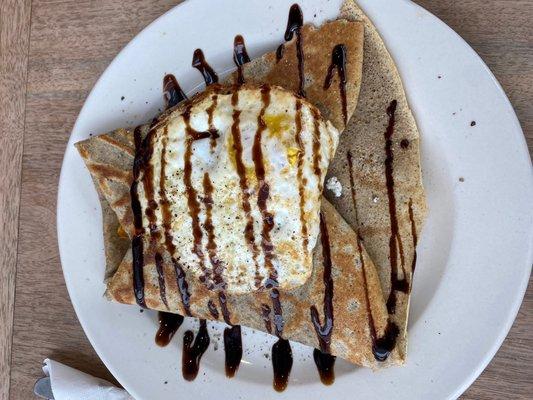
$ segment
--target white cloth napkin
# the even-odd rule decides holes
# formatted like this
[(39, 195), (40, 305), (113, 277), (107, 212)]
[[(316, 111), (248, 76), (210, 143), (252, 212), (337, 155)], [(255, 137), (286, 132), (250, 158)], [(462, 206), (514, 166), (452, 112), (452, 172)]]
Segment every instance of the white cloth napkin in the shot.
[(104, 380), (94, 377), (50, 359), (45, 359), (43, 365), (43, 372), (50, 377), (52, 390), (55, 400), (135, 400), (124, 390), (116, 387)]

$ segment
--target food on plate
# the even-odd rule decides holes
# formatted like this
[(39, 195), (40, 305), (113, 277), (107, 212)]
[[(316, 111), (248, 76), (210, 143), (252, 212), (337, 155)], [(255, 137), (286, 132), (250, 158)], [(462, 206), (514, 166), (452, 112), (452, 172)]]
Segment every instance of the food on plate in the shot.
[(155, 122), (143, 144), (142, 165), (134, 178), (135, 192), (131, 192), (132, 200), (138, 201), (138, 209), (134, 209), (134, 221), (140, 217), (136, 242), (145, 249), (143, 255), (150, 251), (157, 257), (167, 254), (172, 260), (186, 266), (191, 278), (200, 280), (208, 289), (233, 294), (248, 293), (274, 285), (280, 289), (288, 290), (299, 287), (309, 279), (312, 267), (311, 256), (318, 236), (320, 201), (324, 177), (338, 141), (338, 132), (329, 121), (324, 120), (316, 107), (291, 92), (276, 86), (230, 86), (213, 85)]
[[(426, 210), (419, 163), (419, 134), (395, 66), (375, 28), (353, 1), (347, 0), (338, 19), (316, 27), (304, 23), (300, 7), (292, 5), (283, 44), (266, 55), (250, 61), (242, 36), (235, 37), (234, 56), (238, 69), (221, 83), (199, 48), (194, 54), (192, 65), (201, 72), (208, 88), (188, 100), (173, 75), (164, 77), (164, 90), (169, 109), (150, 123), (131, 129), (120, 129), (76, 144), (93, 178), (102, 204), (106, 253), (107, 297), (112, 300), (162, 311), (158, 342), (166, 343), (187, 315), (202, 320), (198, 336), (185, 332), (183, 377), (194, 380), (200, 358), (210, 342), (205, 320), (223, 321), (231, 326), (225, 330), (226, 373), (232, 377), (238, 369), (242, 352), (240, 324), (279, 336), (272, 350), (275, 388), (284, 390), (293, 364), (288, 338), (315, 347), (314, 359), (324, 383), (332, 383), (335, 356), (372, 368), (403, 363), (406, 355), (406, 328), (409, 297), (416, 258), (416, 245)], [(323, 191), (330, 201), (322, 197), (326, 172), (335, 182), (335, 191)]]

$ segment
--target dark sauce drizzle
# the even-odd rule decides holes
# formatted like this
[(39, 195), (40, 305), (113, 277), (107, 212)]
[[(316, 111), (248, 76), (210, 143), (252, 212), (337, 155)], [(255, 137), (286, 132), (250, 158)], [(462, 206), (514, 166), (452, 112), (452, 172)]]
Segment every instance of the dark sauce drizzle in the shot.
[(331, 252), (328, 229), (324, 215), (320, 212), (320, 229), (323, 254), (323, 268), (324, 296), (323, 307), (324, 319), (322, 325), (316, 306), (311, 306), (310, 310), (312, 322), (319, 341), (320, 349), (315, 349), (314, 354), (314, 360), (319, 372), (321, 380), (324, 384), (331, 384), (334, 380), (334, 365), (336, 357), (331, 355), (331, 336), (334, 325), (334, 320), (333, 299), (334, 289), (333, 280), (331, 275), (332, 271)]
[(242, 355), (242, 345), (241, 328), (239, 325), (235, 325), (224, 330), (224, 338), (225, 360), (225, 368), (226, 376), (230, 378), (234, 377), (239, 367), (241, 361)]
[(163, 303), (168, 310), (169, 308), (166, 295), (166, 287), (163, 266), (163, 261), (162, 257), (159, 253), (155, 253), (155, 260), (156, 268), (158, 275), (158, 280), (160, 292), (160, 297)]
[(157, 345), (163, 347), (168, 345), (172, 338), (183, 322), (184, 317), (178, 314), (174, 314), (163, 312), (158, 313), (159, 324), (159, 328), (157, 332), (155, 337), (155, 341)]
[(181, 88), (173, 74), (167, 74), (163, 80), (163, 91), (165, 100), (167, 104), (167, 109), (175, 106), (188, 98)]
[(192, 224), (193, 244), (193, 253), (196, 254), (202, 273), (200, 277), (200, 281), (210, 288), (209, 284), (210, 274), (205, 265), (205, 258), (202, 246), (202, 240), (203, 234), (199, 219), (200, 205), (197, 192), (192, 183), (192, 165), (191, 161), (192, 153), (192, 143), (195, 137), (195, 131), (190, 124), (190, 118), (191, 104), (183, 114), (184, 121), (186, 126), (186, 131), (187, 137), (185, 142), (184, 165), (184, 175), (183, 179), (186, 190), (188, 209)]
[(208, 133), (209, 131), (211, 137), (210, 144), (210, 148), (213, 149), (215, 148), (217, 143), (216, 139), (220, 136), (218, 132), (214, 127), (213, 122), (214, 114), (214, 110), (216, 109), (218, 102), (218, 96), (215, 92), (215, 94), (213, 94), (211, 98), (212, 102), (211, 106), (207, 109), (208, 119), (208, 127), (209, 125)]
[(336, 357), (328, 353), (325, 353), (318, 349), (314, 349), (313, 354), (313, 358), (318, 370), (320, 378), (322, 383), (326, 385), (330, 385), (334, 383), (335, 377), (334, 368)]
[[(284, 323), (280, 298), (279, 290), (273, 287), (270, 291), (270, 296), (273, 307), (273, 320), (276, 336), (278, 336), (278, 340), (273, 346), (271, 352), (273, 371), (273, 386), (276, 391), (280, 392), (284, 390), (287, 386), (293, 363), (292, 350), (289, 341), (282, 338)], [(270, 309), (264, 308), (263, 309), (263, 316), (270, 314)], [(271, 331), (271, 325), (269, 320), (268, 325), (265, 320), (265, 324), (270, 334)]]
[(324, 320), (322, 325), (316, 306), (311, 306), (310, 310), (312, 322), (319, 341), (321, 352), (330, 353), (331, 336), (334, 325), (333, 299), (334, 291), (333, 280), (331, 275), (332, 271), (331, 252), (328, 230), (326, 222), (322, 212), (320, 215), (320, 227), (321, 239), (323, 250), (323, 265), (324, 299), (323, 304)]
[[(160, 253), (156, 251), (155, 256), (155, 263), (158, 276), (158, 280), (161, 300), (167, 309), (169, 309), (166, 294), (166, 285), (164, 271), (164, 264), (163, 259)], [(160, 183), (159, 194), (161, 198), (160, 203), (162, 209), (166, 201), (167, 201), (164, 182), (165, 180), (166, 158), (165, 159), (166, 154), (167, 132), (167, 126), (164, 129), (164, 136), (162, 140), (161, 166), (160, 175)], [(161, 239), (161, 231), (150, 229), (152, 241), (150, 246), (155, 246), (157, 240)], [(168, 231), (165, 224), (165, 220), (162, 220), (164, 232)], [(155, 226), (155, 211), (152, 216)], [(157, 203), (153, 209), (153, 211), (157, 207)], [(153, 192), (153, 187), (151, 191)]]
[(204, 79), (207, 86), (218, 82), (218, 76), (210, 65), (206, 62), (205, 57), (201, 49), (196, 49), (193, 55), (192, 66), (200, 71)]
[(281, 337), (283, 333), (284, 325), (284, 321), (282, 313), (282, 308), (280, 298), (280, 294), (277, 288), (272, 288), (270, 291), (270, 296), (272, 303), (273, 307), (273, 317), (274, 331), (276, 336)]
[(321, 169), (320, 164), (322, 159), (321, 150), (321, 142), (320, 119), (320, 115), (318, 109), (314, 108), (311, 109), (314, 121), (313, 149), (313, 165), (314, 173), (319, 181), (318, 184), (318, 190), (321, 194), (323, 189), (323, 185), (320, 180), (321, 174)]
[(261, 87), (261, 93), (263, 106), (258, 116), (258, 127), (254, 137), (254, 141), (252, 149), (252, 158), (254, 163), (255, 171), (258, 183), (258, 189), (257, 204), (263, 218), (261, 237), (261, 245), (264, 255), (266, 269), (270, 272), (268, 282), (264, 284), (268, 288), (277, 287), (277, 272), (274, 267), (272, 262), (273, 256), (273, 246), (270, 237), (270, 231), (274, 228), (273, 220), (273, 216), (268, 212), (267, 203), (270, 193), (270, 188), (268, 182), (266, 182), (266, 175), (261, 143), (262, 139), (262, 133), (266, 128), (266, 124), (264, 120), (264, 115), (270, 103), (270, 88), (267, 84)]
[(183, 378), (190, 381), (195, 379), (199, 371), (200, 360), (210, 344), (210, 338), (207, 329), (207, 325), (205, 319), (200, 319), (200, 326), (195, 339), (192, 331), (185, 332), (183, 339), (182, 371)]
[(190, 294), (188, 288), (188, 284), (186, 279), (186, 275), (183, 267), (177, 260), (173, 259), (173, 263), (177, 281), (177, 285), (179, 290), (181, 299), (185, 312), (187, 316), (192, 316), (190, 309)]
[(146, 308), (144, 289), (144, 280), (143, 269), (144, 265), (143, 246), (143, 235), (144, 231), (142, 219), (142, 211), (138, 195), (138, 180), (143, 163), (144, 158), (143, 141), (141, 134), (141, 128), (139, 125), (134, 131), (135, 154), (133, 166), (133, 181), (130, 188), (131, 205), (133, 213), (135, 232), (132, 241), (133, 275), (133, 286), (135, 298), (138, 305), (143, 308)]
[(241, 140), (240, 123), (240, 117), (241, 111), (236, 108), (238, 104), (238, 91), (235, 91), (232, 96), (232, 105), (234, 109), (232, 117), (233, 119), (233, 123), (231, 128), (232, 136), (233, 150), (235, 154), (236, 169), (239, 177), (239, 183), (242, 195), (242, 207), (247, 220), (244, 232), (244, 235), (247, 242), (252, 251), (252, 255), (255, 266), (255, 286), (259, 288), (263, 279), (259, 272), (259, 265), (258, 260), (259, 250), (255, 242), (254, 231), (254, 222), (251, 213), (250, 197), (248, 184), (246, 174), (246, 169), (243, 162), (243, 149)]
[(298, 94), (304, 98), (306, 95), (304, 87), (305, 85), (304, 62), (303, 45), (302, 40), (301, 29), (303, 25), (303, 16), (302, 11), (298, 4), (293, 4), (290, 9), (287, 26), (284, 37), (286, 41), (290, 41), (296, 33), (296, 49), (298, 62), (299, 84)]
[(390, 315), (395, 313), (397, 298), (397, 292), (408, 293), (409, 289), (409, 283), (408, 283), (405, 269), (402, 264), (404, 279), (399, 279), (398, 266), (398, 250), (399, 232), (396, 208), (396, 201), (394, 188), (393, 165), (394, 157), (392, 147), (392, 136), (394, 132), (395, 122), (395, 114), (397, 106), (397, 101), (393, 100), (387, 108), (387, 114), (389, 118), (388, 124), (384, 135), (386, 143), (385, 146), (386, 157), (385, 162), (385, 174), (388, 197), (391, 228), (391, 233), (389, 241), (389, 245), (391, 272), (391, 287), (387, 303), (387, 308)]
[(343, 121), (345, 126), (347, 123), (347, 114), (346, 77), (346, 46), (343, 44), (337, 44), (334, 48), (332, 52), (331, 64), (329, 65), (324, 85), (324, 89), (327, 90), (331, 85), (333, 78), (333, 73), (336, 68), (339, 78), (339, 90), (341, 98), (342, 104)]
[(279, 45), (276, 50), (276, 61), (277, 63), (283, 58), (285, 50), (285, 46), (283, 43)]
[(411, 231), (413, 242), (414, 253), (412, 263), (412, 267), (411, 269), (413, 275), (416, 267), (417, 255), (417, 253), (416, 249), (418, 240), (415, 221), (414, 217), (413, 206), (412, 198), (410, 198), (409, 201), (408, 205), (409, 209), (409, 217), (411, 225)]
[(244, 41), (242, 35), (237, 35), (234, 39), (234, 52), (233, 59), (238, 69), (237, 70), (238, 75), (237, 78), (237, 83), (240, 85), (245, 82), (242, 66), (246, 63), (250, 62), (250, 58), (247, 52)]
[(226, 295), (224, 291), (219, 291), (218, 295), (220, 307), (221, 309), (224, 321), (229, 325), (232, 325), (229, 310), (227, 306), (227, 299)]
[(204, 173), (203, 183), (204, 195), (203, 200), (206, 213), (206, 218), (204, 224), (204, 228), (207, 234), (207, 250), (213, 273), (212, 284), (213, 282), (211, 289), (218, 291), (219, 301), (223, 316), (226, 323), (231, 324), (229, 311), (227, 307), (227, 301), (225, 293), (226, 284), (222, 274), (225, 267), (224, 263), (218, 258), (215, 237), (214, 226), (212, 221), (213, 193), (214, 189), (208, 173)]
[(305, 147), (301, 139), (302, 125), (302, 114), (301, 110), (302, 106), (300, 99), (296, 99), (296, 106), (295, 123), (296, 127), (295, 140), (299, 148), (297, 164), (297, 174), (299, 197), (300, 220), (301, 228), (301, 232), (303, 240), (302, 247), (305, 255), (307, 256), (308, 252), (308, 240), (307, 219), (305, 213), (305, 189), (307, 185), (307, 178), (303, 176), (303, 166), (305, 151)]
[[(369, 323), (369, 327), (372, 343), (372, 349), (375, 359), (379, 361), (385, 361), (388, 357), (395, 346), (399, 330), (396, 324), (390, 320), (390, 315), (383, 336), (378, 337), (374, 319), (372, 313), (368, 288), (365, 262), (363, 257), (361, 239), (357, 231), (357, 243), (359, 255), (363, 276), (363, 282), (365, 290), (365, 295), (367, 316)], [(355, 185), (353, 174), (353, 158), (351, 152), (347, 151), (347, 156), (351, 189), (352, 200), (357, 220), (357, 207)]]
[(292, 350), (289, 341), (284, 339), (279, 338), (272, 348), (272, 362), (274, 375), (273, 386), (276, 391), (281, 392), (286, 389), (293, 363)]

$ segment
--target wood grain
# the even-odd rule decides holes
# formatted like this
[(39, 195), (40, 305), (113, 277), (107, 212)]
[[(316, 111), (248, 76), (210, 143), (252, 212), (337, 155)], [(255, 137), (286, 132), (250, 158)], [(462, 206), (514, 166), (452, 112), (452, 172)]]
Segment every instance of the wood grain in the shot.
[(30, 27), (31, 1), (0, 1), (0, 172), (0, 251), (0, 400), (7, 400), (9, 395), (11, 349), (16, 268), (17, 262), (18, 222), (21, 168), (24, 126), (28, 48)]
[[(9, 342), (13, 304), (14, 265), (18, 253), (12, 352), (10, 399), (31, 399), (33, 382), (41, 375), (41, 361), (48, 356), (97, 376), (113, 380), (101, 362), (87, 340), (72, 309), (64, 283), (57, 250), (55, 222), (56, 193), (61, 161), (67, 140), (81, 106), (96, 80), (120, 49), (146, 25), (180, 1), (178, 0), (81, 0), (33, 0), (31, 7), (31, 24), (27, 76), (25, 67), (30, 19), (30, 1), (0, 0), (0, 118), (2, 129), (0, 139), (0, 221), (5, 229), (0, 231), (0, 353), (0, 400), (7, 399), (6, 375), (10, 351)], [(441, 18), (466, 39), (484, 59), (499, 79), (514, 105), (528, 140), (529, 148), (533, 151), (533, 111), (532, 107), (533, 57), (533, 35), (532, 31), (533, 3), (529, 0), (464, 0), (460, 2), (440, 0), (420, 0), (416, 1)], [(464, 395), (462, 399), (527, 399), (533, 392), (533, 352), (530, 345), (533, 331), (533, 291), (530, 287), (511, 333), (489, 367)], [(6, 31), (12, 32), (16, 26), (17, 35), (7, 34), (17, 50), (6, 54)], [(20, 186), (20, 227), (17, 238), (18, 191)], [(11, 74), (12, 79), (3, 79), (6, 64)]]

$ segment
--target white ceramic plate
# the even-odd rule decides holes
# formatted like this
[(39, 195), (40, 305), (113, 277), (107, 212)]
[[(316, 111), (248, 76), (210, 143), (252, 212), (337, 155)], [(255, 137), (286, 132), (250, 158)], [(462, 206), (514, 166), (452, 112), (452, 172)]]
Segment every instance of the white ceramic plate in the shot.
[[(374, 372), (338, 361), (334, 386), (321, 385), (309, 349), (295, 344), (295, 362), (288, 389), (280, 395), (272, 390), (272, 367), (263, 354), (270, 352), (271, 337), (244, 329), (244, 359), (235, 379), (225, 378), (223, 350), (213, 345), (203, 358), (199, 377), (190, 384), (181, 377), (182, 332), (195, 321), (187, 321), (167, 348), (158, 348), (153, 341), (156, 325), (156, 313), (140, 313), (138, 308), (109, 303), (102, 297), (104, 262), (100, 207), (90, 177), (73, 145), (78, 140), (119, 127), (148, 121), (162, 107), (161, 80), (166, 72), (174, 73), (186, 91), (195, 88), (203, 79), (190, 65), (194, 48), (202, 47), (210, 63), (220, 72), (233, 68), (232, 45), (235, 34), (243, 34), (252, 58), (281, 43), (291, 1), (190, 0), (168, 12), (139, 34), (113, 61), (93, 89), (80, 114), (66, 150), (59, 187), (57, 224), (62, 266), (72, 302), (91, 343), (114, 376), (139, 400), (193, 398), (198, 399), (252, 399), (279, 398), (302, 399), (313, 397), (376, 399), (445, 399), (458, 397), (488, 364), (508, 332), (523, 297), (532, 265), (533, 219), (531, 207), (533, 196), (532, 169), (523, 134), (512, 108), (496, 80), (475, 52), (456, 34), (435, 17), (407, 0), (363, 0), (359, 2), (377, 26), (399, 67), (410, 103), (422, 133), (422, 165), (430, 212), (419, 246), (419, 258), (412, 297), (409, 358), (406, 367)], [(341, 0), (301, 2), (306, 21), (321, 22), (336, 17)], [(213, 342), (220, 342), (220, 326), (209, 324)]]

